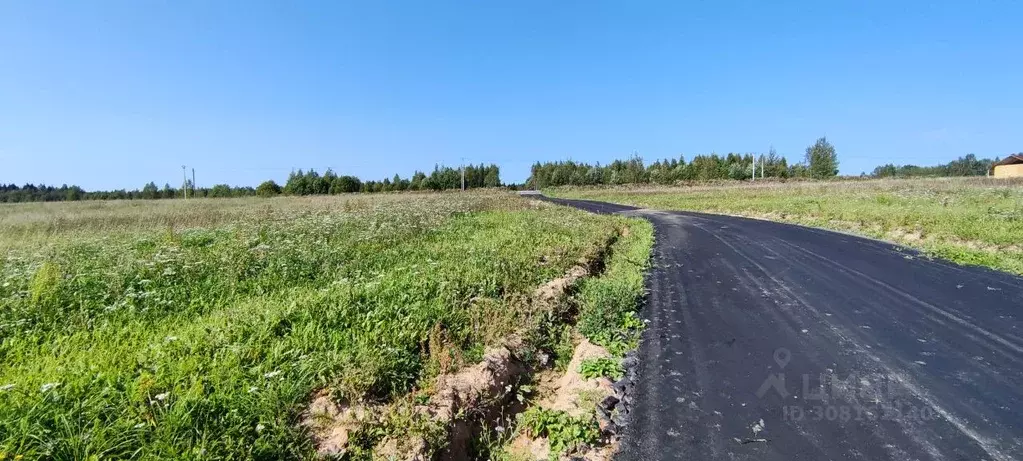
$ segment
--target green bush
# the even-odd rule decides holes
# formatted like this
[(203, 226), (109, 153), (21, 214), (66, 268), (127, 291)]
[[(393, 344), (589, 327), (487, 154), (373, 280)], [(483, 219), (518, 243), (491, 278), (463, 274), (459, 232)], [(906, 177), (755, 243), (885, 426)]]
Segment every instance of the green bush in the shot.
[(579, 371), (585, 379), (590, 379), (602, 377), (606, 377), (615, 380), (621, 379), (625, 371), (621, 364), (620, 360), (604, 357), (585, 360), (581, 363)]
[(519, 427), (523, 428), (529, 436), (534, 438), (547, 437), (551, 449), (550, 454), (551, 459), (556, 459), (562, 454), (575, 450), (585, 444), (594, 444), (598, 442), (600, 437), (599, 427), (594, 417), (572, 417), (563, 411), (546, 409), (539, 407), (534, 407), (521, 414), (519, 418)]

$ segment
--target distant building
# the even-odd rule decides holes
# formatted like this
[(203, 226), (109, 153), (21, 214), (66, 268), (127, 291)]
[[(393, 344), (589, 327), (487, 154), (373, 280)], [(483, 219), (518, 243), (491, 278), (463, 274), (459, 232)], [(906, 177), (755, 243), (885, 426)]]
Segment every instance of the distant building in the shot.
[(1023, 177), (1023, 153), (1019, 154), (1011, 154), (1001, 161), (992, 164), (991, 176), (998, 178)]

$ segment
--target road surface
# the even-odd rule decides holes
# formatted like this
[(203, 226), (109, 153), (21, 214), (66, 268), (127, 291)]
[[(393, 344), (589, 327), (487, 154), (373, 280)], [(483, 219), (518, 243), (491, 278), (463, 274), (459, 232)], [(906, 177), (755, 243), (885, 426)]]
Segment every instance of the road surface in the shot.
[(649, 297), (642, 316), (649, 321), (640, 348), (628, 425), (624, 432), (619, 459), (766, 460), (1023, 460), (1023, 279), (1002, 273), (932, 260), (887, 243), (804, 227), (727, 216), (645, 210), (605, 203), (548, 199), (589, 211), (643, 216), (653, 222), (657, 239), (648, 281)]

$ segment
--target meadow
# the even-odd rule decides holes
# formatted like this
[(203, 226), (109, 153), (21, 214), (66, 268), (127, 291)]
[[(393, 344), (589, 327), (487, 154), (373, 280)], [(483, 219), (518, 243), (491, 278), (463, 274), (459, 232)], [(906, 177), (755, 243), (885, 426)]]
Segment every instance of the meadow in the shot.
[(622, 253), (638, 261), (610, 263), (611, 275), (590, 281), (580, 294), (581, 306), (609, 305), (611, 311), (598, 310), (587, 324), (593, 336), (614, 340), (602, 324), (616, 324), (642, 294), (642, 269), (653, 235), (647, 224), (618, 217), (598, 216), (519, 198), (506, 192), (358, 195), (342, 196), (11, 204), (0, 208), (0, 459), (103, 459), (299, 459), (313, 457), (314, 446), (298, 419), (315, 391), (329, 390), (337, 399), (388, 402), (427, 388), (432, 377), (480, 359), (484, 348), (513, 333), (523, 335), (537, 352), (561, 358), (569, 320), (530, 304), (532, 291), (582, 261), (597, 258), (614, 245), (631, 245)]
[(549, 196), (606, 201), (654, 209), (695, 211), (746, 216), (843, 231), (891, 241), (922, 250), (927, 254), (964, 264), (980, 265), (1023, 275), (1023, 180), (974, 178), (894, 179), (869, 180), (769, 182), (725, 182), (682, 187), (641, 186), (610, 188), (555, 188), (544, 191)]

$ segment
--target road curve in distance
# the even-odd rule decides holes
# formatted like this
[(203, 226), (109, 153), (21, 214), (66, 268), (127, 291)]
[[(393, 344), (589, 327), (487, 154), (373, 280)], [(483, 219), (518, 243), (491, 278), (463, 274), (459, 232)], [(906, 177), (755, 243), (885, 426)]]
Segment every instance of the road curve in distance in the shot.
[(647, 303), (642, 314), (649, 323), (642, 338), (631, 412), (618, 457), (623, 460), (676, 459), (709, 460), (1023, 460), (1023, 279), (1008, 274), (931, 259), (888, 243), (800, 226), (728, 216), (647, 210), (601, 202), (545, 199), (597, 213), (615, 213), (643, 217), (654, 223), (656, 236)]

